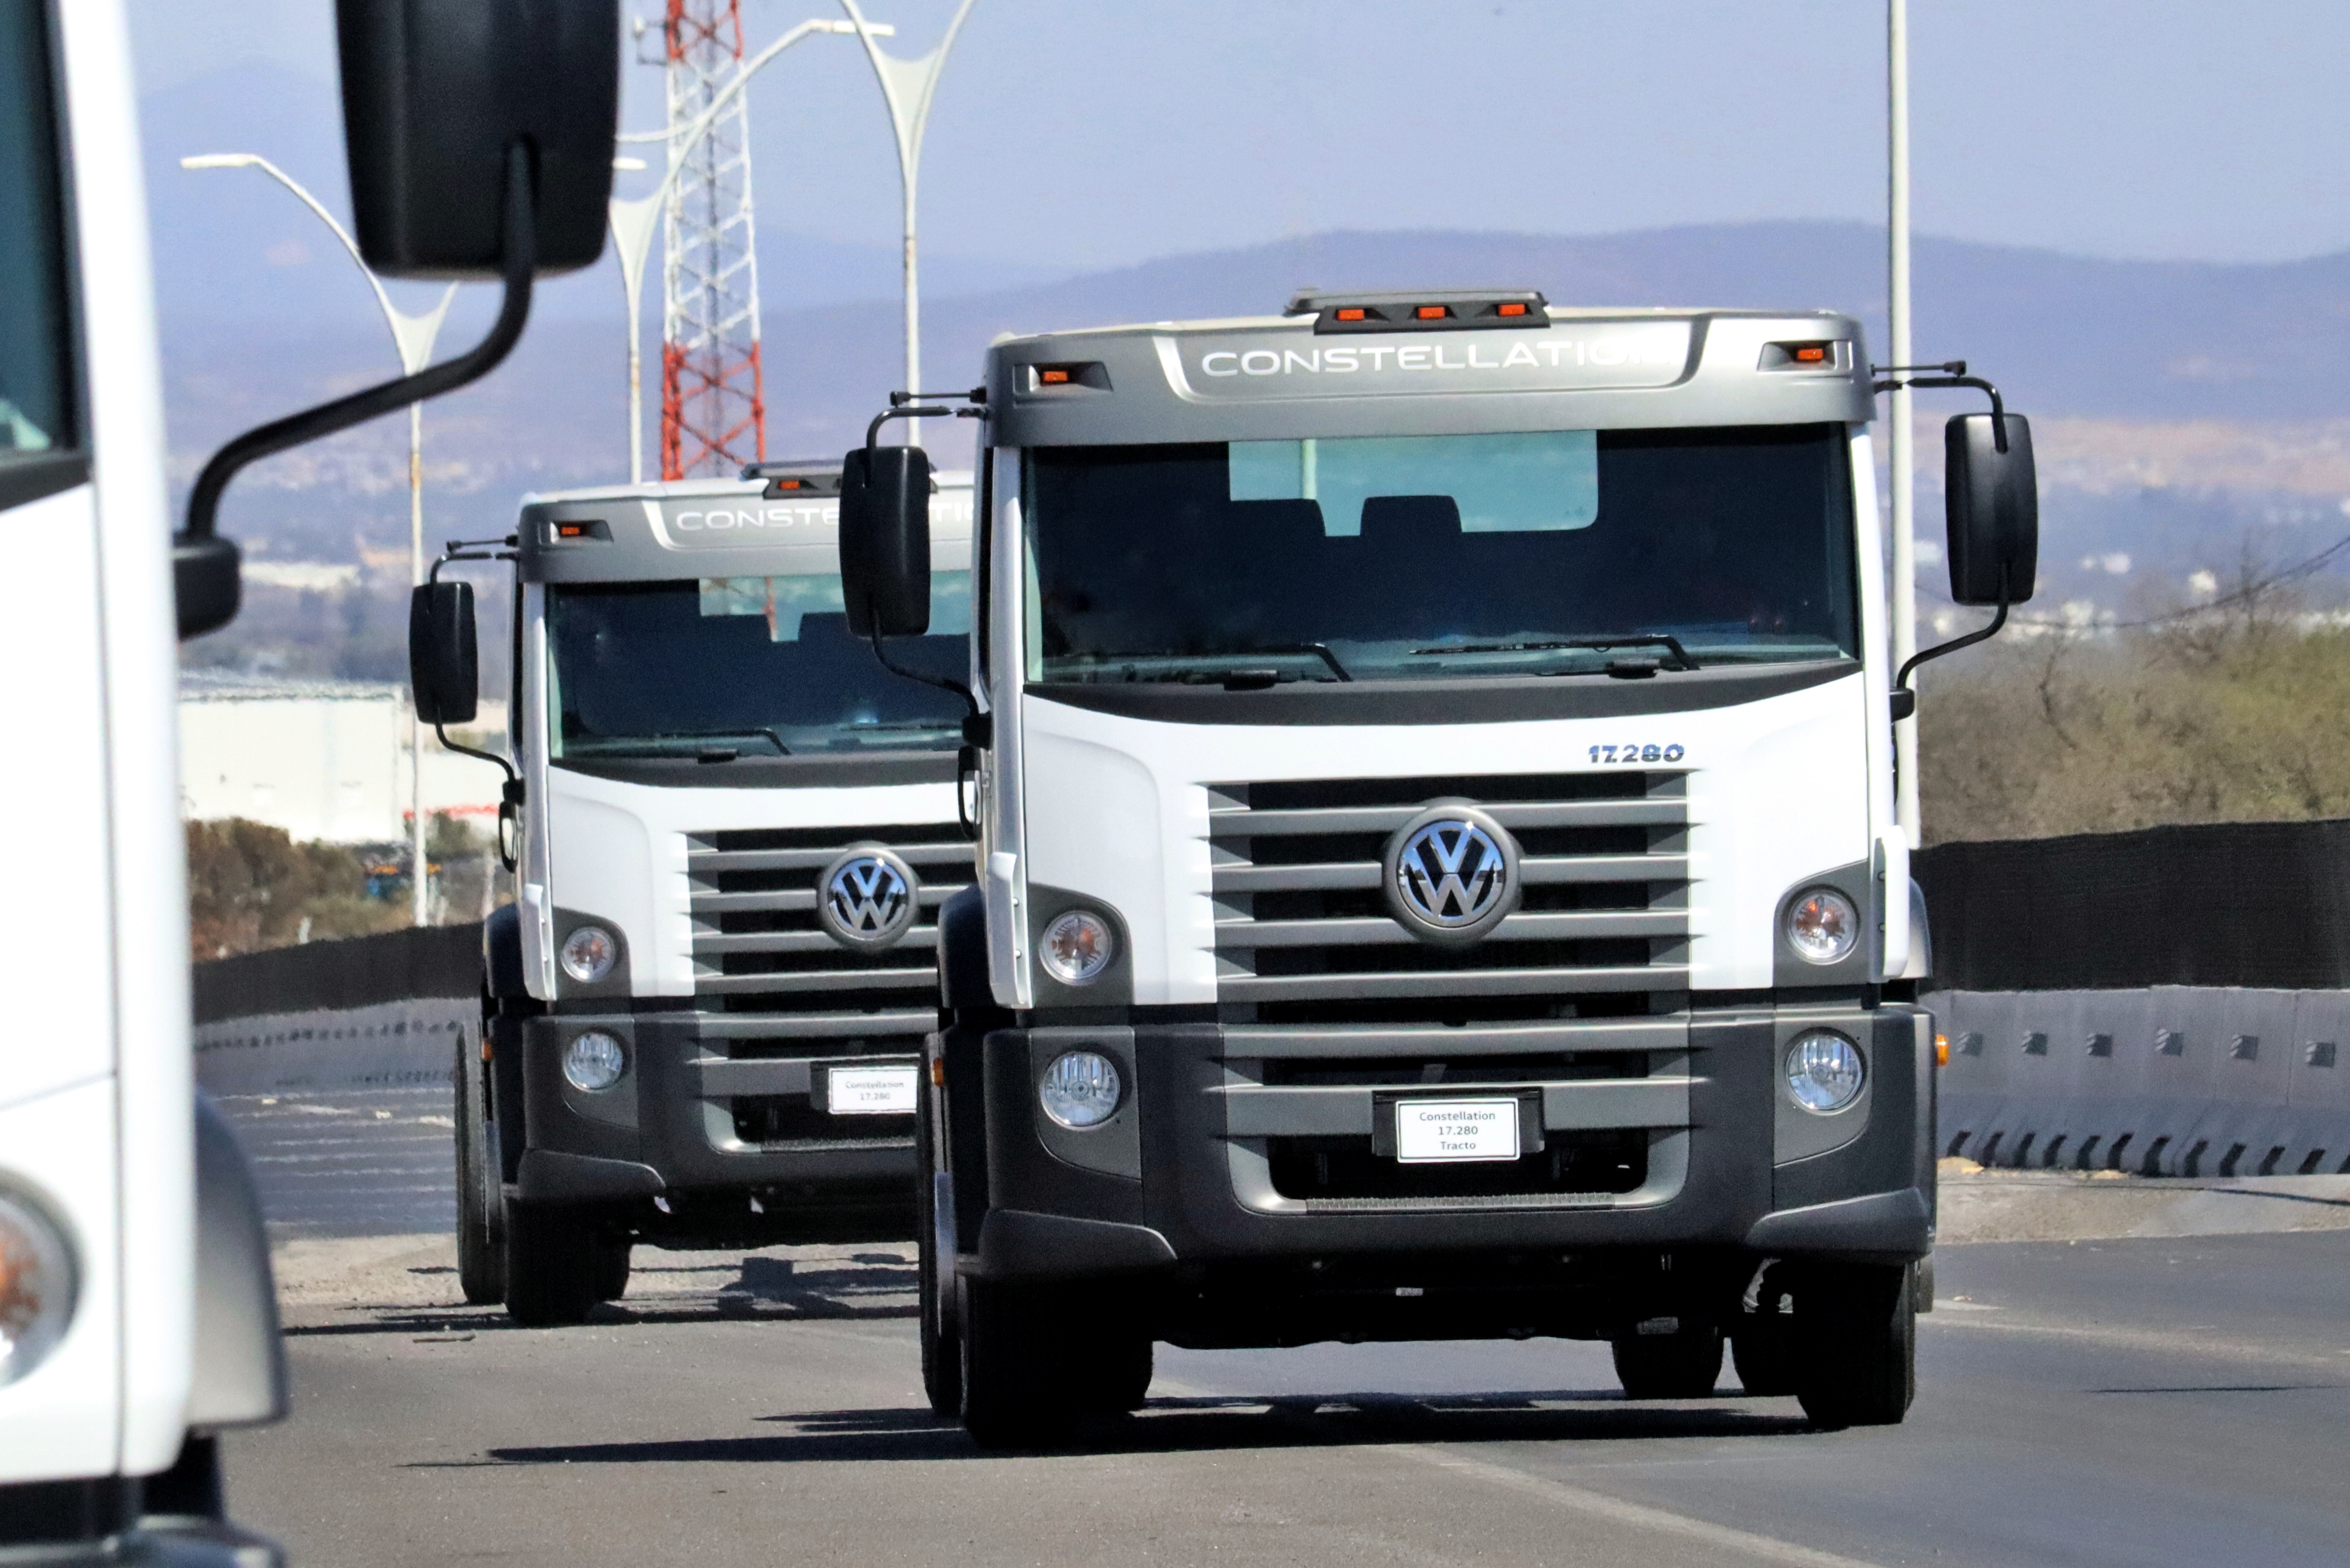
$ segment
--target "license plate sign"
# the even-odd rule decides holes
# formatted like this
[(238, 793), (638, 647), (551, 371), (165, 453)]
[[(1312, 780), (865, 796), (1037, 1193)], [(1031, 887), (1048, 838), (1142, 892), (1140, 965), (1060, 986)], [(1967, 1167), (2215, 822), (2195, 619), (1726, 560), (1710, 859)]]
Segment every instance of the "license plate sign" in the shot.
[(916, 1110), (918, 1070), (913, 1064), (868, 1067), (834, 1067), (826, 1072), (827, 1108), (832, 1115), (913, 1115)]
[(1464, 1161), (1512, 1161), (1520, 1158), (1519, 1101), (1514, 1098), (1461, 1100), (1407, 1099), (1395, 1103), (1397, 1158), (1403, 1163)]

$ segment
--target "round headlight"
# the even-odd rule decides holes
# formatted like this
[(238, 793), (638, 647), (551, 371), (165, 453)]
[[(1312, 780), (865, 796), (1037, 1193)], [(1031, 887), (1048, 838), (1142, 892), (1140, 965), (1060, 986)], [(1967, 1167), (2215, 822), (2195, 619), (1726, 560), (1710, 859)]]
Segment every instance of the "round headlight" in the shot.
[(1046, 1116), (1064, 1128), (1081, 1129), (1095, 1127), (1108, 1119), (1117, 1111), (1123, 1089), (1116, 1064), (1103, 1054), (1089, 1051), (1074, 1051), (1062, 1054), (1050, 1064), (1039, 1087), (1039, 1102)]
[(1045, 930), (1039, 955), (1046, 971), (1064, 985), (1083, 986), (1094, 982), (1107, 968), (1114, 955), (1115, 939), (1107, 921), (1086, 910), (1069, 910), (1055, 918)]
[(1789, 1047), (1785, 1060), (1785, 1079), (1788, 1095), (1801, 1109), (1825, 1116), (1846, 1109), (1858, 1097), (1866, 1079), (1865, 1061), (1856, 1046), (1844, 1035), (1828, 1030), (1814, 1030), (1800, 1035)]
[(9, 1385), (32, 1372), (64, 1336), (74, 1312), (77, 1284), (71, 1252), (62, 1233), (39, 1210), (22, 1199), (0, 1191), (0, 1386)]
[(619, 1080), (626, 1066), (626, 1053), (619, 1038), (601, 1030), (588, 1030), (573, 1038), (564, 1051), (563, 1068), (566, 1078), (575, 1087), (588, 1093), (608, 1089)]
[(574, 929), (562, 944), (559, 956), (562, 969), (575, 981), (592, 984), (606, 978), (613, 970), (618, 955), (618, 942), (610, 932), (597, 925), (583, 925)]
[(1788, 944), (1799, 958), (1814, 964), (1826, 965), (1841, 961), (1852, 952), (1859, 938), (1859, 916), (1851, 899), (1833, 888), (1820, 888), (1807, 891), (1790, 905), (1785, 919), (1785, 935)]

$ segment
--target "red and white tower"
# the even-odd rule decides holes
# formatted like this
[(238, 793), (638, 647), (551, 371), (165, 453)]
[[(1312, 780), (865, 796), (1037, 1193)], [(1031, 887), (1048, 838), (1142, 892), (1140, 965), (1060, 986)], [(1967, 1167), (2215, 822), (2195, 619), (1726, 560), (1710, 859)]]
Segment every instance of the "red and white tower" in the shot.
[[(744, 93), (737, 92), (691, 151), (671, 188), (665, 215), (661, 477), (735, 472), (743, 464), (764, 458), (764, 423), (752, 179)], [(741, 67), (743, 53), (740, 0), (668, 0), (665, 27), (668, 123), (674, 133), (695, 123)]]

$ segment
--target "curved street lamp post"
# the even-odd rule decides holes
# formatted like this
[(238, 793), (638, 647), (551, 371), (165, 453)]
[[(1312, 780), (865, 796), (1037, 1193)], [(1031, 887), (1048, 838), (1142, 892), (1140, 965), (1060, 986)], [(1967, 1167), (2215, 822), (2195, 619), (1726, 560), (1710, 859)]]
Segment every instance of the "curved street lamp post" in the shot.
[[(868, 55), (891, 119), (901, 171), (905, 389), (908, 393), (922, 390), (920, 360), (920, 326), (917, 239), (917, 189), (920, 159), (932, 99), (948, 55), (975, 0), (962, 0), (939, 45), (928, 54), (909, 60), (884, 53), (874, 40), (890, 30), (867, 22), (856, 0), (840, 1)], [(908, 421), (903, 439), (910, 443), (920, 443), (919, 421)]]
[[(255, 168), (268, 175), (298, 199), (332, 231), (369, 284), (382, 312), (405, 374), (413, 375), (430, 364), (435, 341), (457, 288), (452, 283), (433, 309), (413, 314), (400, 310), (392, 302), (380, 277), (367, 265), (350, 234), (333, 214), (297, 182), (265, 157), (244, 153), (195, 155), (180, 160), (183, 170)], [(408, 716), (411, 875), (411, 921), (419, 927), (428, 923), (428, 863), (426, 856), (426, 825), (421, 789), (421, 732), (411, 695)], [(411, 586), (422, 584), (425, 572), (421, 506), (421, 403), (411, 403), (408, 409), (410, 431), (409, 469)]]

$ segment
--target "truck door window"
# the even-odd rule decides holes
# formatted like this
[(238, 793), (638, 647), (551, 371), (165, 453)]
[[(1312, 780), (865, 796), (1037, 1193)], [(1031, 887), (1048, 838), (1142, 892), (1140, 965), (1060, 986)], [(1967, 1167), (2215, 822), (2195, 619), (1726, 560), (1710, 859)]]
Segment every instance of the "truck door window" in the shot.
[(1857, 564), (1846, 434), (1840, 425), (1809, 425), (1035, 449), (1027, 465), (1033, 680), (1211, 680), (1243, 655), (1278, 668), (1280, 680), (1477, 678), (1598, 672), (1610, 659), (1653, 652), (1654, 646), (1588, 647), (1610, 636), (1672, 637), (1702, 665), (1853, 658), (1857, 653)]
[(51, 58), (43, 0), (0, 0), (0, 483), (13, 468), (71, 452), (78, 447), (65, 239), (65, 202), (59, 166), (56, 107), (50, 78)]

